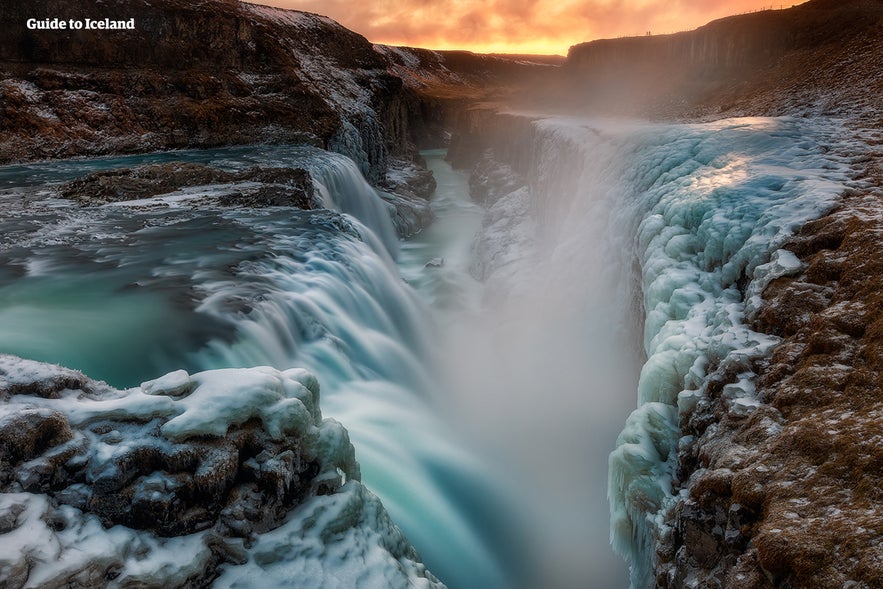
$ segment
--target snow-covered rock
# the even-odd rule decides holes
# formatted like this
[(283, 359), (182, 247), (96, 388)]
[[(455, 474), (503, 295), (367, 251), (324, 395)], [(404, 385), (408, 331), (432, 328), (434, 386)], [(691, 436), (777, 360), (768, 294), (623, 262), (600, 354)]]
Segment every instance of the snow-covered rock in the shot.
[(346, 430), (334, 420), (321, 418), (318, 379), (303, 369), (280, 371), (268, 367), (214, 370), (190, 375), (180, 370), (128, 390), (118, 390), (61, 367), (0, 354), (0, 576), (8, 587), (124, 586), (165, 587), (205, 586), (214, 581), (221, 587), (275, 587), (296, 576), (300, 588), (444, 587), (425, 568), (400, 530), (392, 522), (378, 499), (359, 483), (360, 473)]

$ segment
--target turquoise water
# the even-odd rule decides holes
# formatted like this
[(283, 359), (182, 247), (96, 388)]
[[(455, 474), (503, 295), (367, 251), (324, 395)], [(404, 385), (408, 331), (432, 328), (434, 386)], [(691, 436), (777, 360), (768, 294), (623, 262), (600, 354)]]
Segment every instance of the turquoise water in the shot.
[[(448, 222), (441, 197), (440, 224), (403, 246), (398, 266), (390, 255), (391, 249), (357, 218), (328, 211), (192, 209), (186, 206), (146, 209), (118, 206), (83, 208), (50, 198), (45, 186), (100, 169), (179, 159), (216, 164), (229, 169), (294, 162), (338, 174), (328, 184), (338, 205), (368, 186), (335, 159), (314, 149), (253, 147), (70, 161), (0, 168), (0, 187), (9, 212), (0, 222), (0, 351), (75, 368), (119, 387), (130, 387), (175, 369), (194, 371), (212, 368), (269, 365), (282, 369), (297, 366), (311, 370), (321, 379), (323, 415), (340, 420), (350, 432), (367, 486), (378, 495), (432, 570), (453, 589), (511, 588), (520, 572), (518, 518), (508, 506), (508, 492), (480, 456), (473, 453), (441, 416), (445, 396), (429, 358), (437, 352), (432, 308), (457, 307), (469, 295), (457, 286), (457, 260), (469, 247), (445, 234), (461, 224), (458, 213), (480, 214), (460, 197)], [(442, 272), (424, 266), (424, 257), (449, 259)], [(31, 204), (23, 207), (18, 197), (26, 193)], [(445, 165), (437, 153), (433, 165)]]
[[(512, 255), (508, 270), (482, 285), (472, 277), (473, 247), (486, 212), (469, 201), (467, 179), (444, 163), (442, 151), (425, 154), (438, 182), (432, 226), (408, 242), (390, 243), (389, 220), (374, 206), (360, 207), (375, 196), (350, 162), (312, 148), (263, 146), (57, 162), (0, 168), (0, 203), (7, 212), (0, 222), (0, 351), (77, 368), (124, 388), (170, 371), (264, 365), (308, 368), (321, 380), (323, 413), (342, 422), (350, 432), (367, 486), (376, 493), (434, 572), (453, 589), (557, 589), (625, 587), (626, 567), (610, 549), (611, 517), (615, 549), (629, 559), (636, 587), (652, 577), (653, 535), (660, 533), (674, 470), (677, 408), (697, 401), (710, 362), (762, 356), (773, 342), (750, 331), (743, 320), (760, 293), (770, 258), (796, 227), (827, 210), (844, 186), (844, 164), (830, 157), (822, 131), (792, 119), (754, 119), (679, 126), (548, 118), (539, 122), (532, 185), (534, 241), (512, 243), (530, 224), (506, 224), (489, 238)], [(325, 177), (324, 203), (340, 211), (194, 209), (186, 204), (148, 209), (114, 206), (84, 209), (52, 198), (47, 186), (94, 170), (181, 158), (237, 170), (258, 164), (304, 166)], [(754, 402), (749, 372), (742, 385), (747, 403)], [(515, 205), (497, 216), (532, 216)]]

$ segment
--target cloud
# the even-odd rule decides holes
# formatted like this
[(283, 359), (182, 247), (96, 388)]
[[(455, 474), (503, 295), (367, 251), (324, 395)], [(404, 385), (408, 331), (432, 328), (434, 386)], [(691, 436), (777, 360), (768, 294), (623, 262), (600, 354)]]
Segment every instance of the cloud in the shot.
[(463, 48), (478, 51), (565, 53), (570, 45), (592, 39), (642, 34), (646, 32), (667, 33), (694, 28), (716, 18), (771, 6), (769, 0), (596, 0), (259, 0), (272, 5), (324, 14), (378, 43), (436, 48)]

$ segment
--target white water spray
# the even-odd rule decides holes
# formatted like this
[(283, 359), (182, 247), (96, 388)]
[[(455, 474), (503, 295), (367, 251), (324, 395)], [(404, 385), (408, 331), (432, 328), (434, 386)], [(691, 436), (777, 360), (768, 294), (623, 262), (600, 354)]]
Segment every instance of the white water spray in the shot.
[[(536, 508), (535, 538), (541, 586), (563, 588), (625, 586), (607, 546), (608, 530), (615, 550), (629, 561), (633, 587), (652, 586), (653, 544), (664, 532), (661, 515), (670, 498), (679, 433), (677, 424), (678, 406), (695, 402), (709, 367), (723, 361), (740, 362), (766, 354), (775, 339), (751, 332), (744, 323), (746, 293), (759, 294), (772, 254), (799, 225), (827, 211), (844, 185), (844, 166), (825, 153), (825, 129), (810, 129), (791, 119), (732, 120), (706, 125), (663, 126), (634, 123), (556, 118), (535, 121), (530, 167), (530, 207), (519, 221), (524, 195), (514, 193), (493, 205), (484, 237), (486, 252), (522, 250), (495, 270), (492, 259), (483, 312), (456, 324), (451, 331), (454, 351), (448, 373), (454, 378), (459, 421), (466, 423), (507, 461)], [(754, 392), (747, 374), (739, 384), (748, 405)], [(609, 527), (603, 498), (609, 482)], [(531, 239), (516, 238), (532, 231)]]

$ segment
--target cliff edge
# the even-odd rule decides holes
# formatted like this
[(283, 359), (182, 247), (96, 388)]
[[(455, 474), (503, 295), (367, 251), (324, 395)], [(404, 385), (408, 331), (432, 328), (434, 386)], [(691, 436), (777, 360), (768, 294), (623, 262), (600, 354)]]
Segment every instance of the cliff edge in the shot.
[[(305, 142), (352, 157), (372, 183), (383, 182), (390, 156), (412, 157), (415, 153), (406, 120), (401, 119), (402, 105), (408, 99), (401, 80), (387, 71), (388, 61), (363, 37), (322, 16), (225, 0), (150, 0), (60, 3), (46, 0), (24, 4), (4, 4), (0, 9), (0, 23), (5, 31), (0, 44), (0, 162), (275, 141)], [(56, 19), (71, 20), (135, 19), (132, 30), (35, 30), (28, 27), (28, 20)]]
[(571, 47), (565, 68), (573, 105), (583, 109), (643, 115), (658, 118), (706, 119), (756, 115), (804, 114), (810, 116), (843, 114), (848, 110), (880, 111), (883, 92), (883, 51), (883, 3), (878, 0), (815, 0), (780, 10), (768, 10), (716, 20), (695, 30), (671, 34), (594, 41)]

